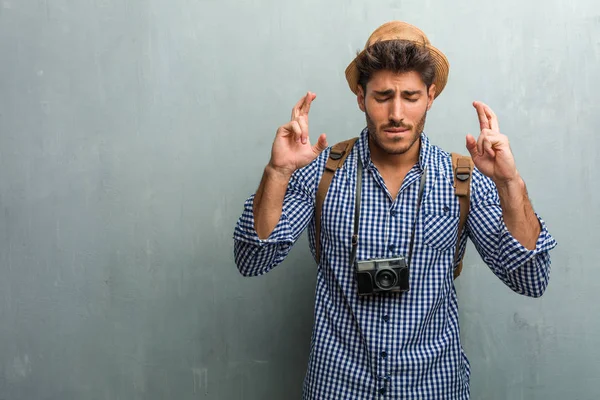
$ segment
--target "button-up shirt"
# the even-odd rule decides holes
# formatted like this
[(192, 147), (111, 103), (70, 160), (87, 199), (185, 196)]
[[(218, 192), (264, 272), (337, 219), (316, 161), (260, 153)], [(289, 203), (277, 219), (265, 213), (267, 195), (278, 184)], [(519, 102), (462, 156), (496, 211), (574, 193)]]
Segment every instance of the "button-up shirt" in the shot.
[[(459, 255), (465, 251), (467, 238), (471, 239), (483, 260), (497, 277), (515, 292), (536, 298), (543, 293), (548, 283), (550, 268), (549, 250), (557, 244), (538, 215), (541, 229), (534, 251), (523, 247), (511, 234), (504, 223), (497, 190), (493, 182), (475, 168), (471, 180), (470, 210), (463, 234), (457, 239), (460, 205), (453, 186), (452, 160), (450, 154), (431, 144), (427, 136), (421, 133), (419, 160), (407, 174), (395, 199), (389, 192), (382, 177), (370, 158), (368, 132), (364, 128), (342, 168), (336, 172), (324, 203), (321, 220), (321, 256), (316, 269), (315, 315), (308, 366), (303, 386), (303, 398), (308, 399), (469, 399), (470, 366), (460, 342), (458, 302), (454, 284), (456, 241), (460, 240)], [(239, 270), (245, 277), (265, 274), (284, 260), (292, 246), (307, 228), (310, 249), (315, 259), (315, 195), (330, 151), (329, 147), (311, 163), (293, 174), (285, 196), (280, 220), (268, 239), (260, 239), (255, 231), (252, 207), (254, 195), (249, 197), (234, 232), (234, 256)], [(414, 249), (410, 260), (409, 291), (358, 296), (355, 266), (350, 264), (357, 171), (363, 167), (358, 235), (357, 261), (364, 260), (408, 256), (413, 228), (415, 232)], [(426, 176), (421, 205), (417, 207), (421, 177), (424, 172)]]

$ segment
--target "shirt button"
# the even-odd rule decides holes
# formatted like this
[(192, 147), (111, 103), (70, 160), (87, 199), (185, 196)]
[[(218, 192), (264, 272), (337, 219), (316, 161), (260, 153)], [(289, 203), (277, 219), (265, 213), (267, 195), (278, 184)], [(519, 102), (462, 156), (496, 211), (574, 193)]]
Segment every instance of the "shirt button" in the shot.
[(449, 212), (449, 208), (448, 206), (444, 206), (443, 209), (444, 213), (448, 213)]
[(387, 247), (389, 247), (389, 250), (393, 252), (395, 250), (395, 246), (392, 244), (391, 244)]
[(383, 387), (379, 389), (379, 394), (381, 395), (385, 395), (386, 391), (387, 390)]
[(397, 217), (398, 213), (396, 210), (392, 210), (391, 213), (391, 215), (395, 217), (396, 215)]
[(385, 359), (387, 357), (387, 353), (386, 351), (382, 351), (380, 355), (381, 355), (381, 357)]
[(389, 317), (388, 315), (384, 315), (383, 317), (383, 321), (385, 322), (389, 322)]

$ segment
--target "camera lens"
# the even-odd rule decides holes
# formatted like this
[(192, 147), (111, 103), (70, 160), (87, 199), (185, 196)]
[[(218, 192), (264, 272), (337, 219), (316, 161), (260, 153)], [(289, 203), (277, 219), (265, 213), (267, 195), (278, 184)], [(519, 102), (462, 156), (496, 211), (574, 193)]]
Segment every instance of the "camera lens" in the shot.
[(391, 269), (381, 269), (376, 272), (375, 278), (375, 282), (378, 287), (383, 290), (388, 290), (396, 286), (397, 282), (397, 276), (395, 272)]

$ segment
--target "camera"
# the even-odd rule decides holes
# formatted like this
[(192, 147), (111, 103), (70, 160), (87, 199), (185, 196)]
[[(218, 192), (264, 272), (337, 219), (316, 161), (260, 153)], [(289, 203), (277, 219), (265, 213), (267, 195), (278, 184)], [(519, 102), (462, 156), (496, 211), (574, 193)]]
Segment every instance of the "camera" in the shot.
[(403, 292), (409, 290), (409, 269), (406, 261), (403, 256), (398, 256), (393, 258), (379, 259), (372, 259), (361, 261), (356, 261), (355, 264), (358, 286), (358, 291), (359, 295), (368, 295), (376, 293), (389, 292)]

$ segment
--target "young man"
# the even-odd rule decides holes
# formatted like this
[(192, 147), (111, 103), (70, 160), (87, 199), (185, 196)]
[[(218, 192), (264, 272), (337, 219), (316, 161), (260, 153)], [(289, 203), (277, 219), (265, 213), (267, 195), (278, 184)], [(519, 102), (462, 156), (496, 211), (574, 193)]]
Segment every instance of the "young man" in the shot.
[[(516, 168), (507, 137), (500, 133), (497, 117), (487, 105), (474, 101), (481, 128), (479, 137), (466, 136), (466, 147), (475, 165), (470, 184), (470, 208), (463, 233), (458, 237), (460, 206), (455, 187), (451, 155), (432, 145), (423, 131), (427, 112), (447, 82), (448, 62), (417, 27), (396, 21), (381, 25), (370, 37), (366, 47), (346, 69), (347, 79), (367, 122), (343, 165), (333, 176), (322, 210), (319, 237), (315, 237), (315, 209), (317, 189), (331, 150), (322, 134), (313, 146), (309, 142), (308, 115), (315, 94), (309, 92), (294, 106), (290, 122), (278, 128), (270, 159), (256, 193), (248, 199), (235, 230), (235, 259), (241, 274), (248, 276), (262, 275), (282, 262), (302, 232), (308, 227), (310, 248), (318, 264), (314, 324), (308, 369), (304, 384), (304, 399), (366, 399), (379, 398), (428, 399), (468, 399), (470, 367), (460, 344), (457, 298), (453, 280), (458, 258), (455, 253), (463, 254), (468, 236), (491, 271), (515, 292), (535, 298), (542, 295), (547, 285), (550, 267), (549, 250), (556, 245), (541, 219), (534, 213), (523, 181)], [(356, 228), (358, 240), (352, 240)]]

